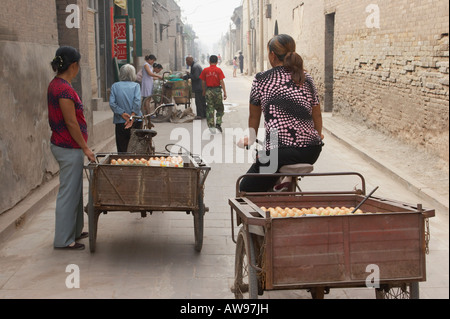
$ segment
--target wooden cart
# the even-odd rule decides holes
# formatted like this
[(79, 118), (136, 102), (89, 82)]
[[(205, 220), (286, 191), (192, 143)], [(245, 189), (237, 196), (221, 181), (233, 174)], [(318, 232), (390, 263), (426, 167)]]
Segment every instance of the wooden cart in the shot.
[[(265, 291), (299, 289), (308, 289), (314, 298), (321, 299), (332, 288), (374, 287), (377, 299), (392, 298), (419, 298), (419, 282), (426, 281), (426, 255), (429, 237), (428, 219), (435, 216), (434, 210), (424, 210), (421, 205), (415, 206), (379, 198), (365, 196), (365, 180), (359, 173), (339, 173), (337, 174), (306, 174), (301, 177), (353, 175), (362, 179), (362, 189), (348, 192), (291, 193), (277, 194), (273, 193), (245, 194), (237, 192), (237, 198), (228, 200), (231, 207), (233, 239), (236, 243), (235, 283), (232, 290), (237, 298), (247, 297), (255, 299)], [(374, 214), (356, 214), (340, 216), (315, 216), (287, 218), (272, 218), (268, 212), (262, 210), (261, 207), (294, 207), (298, 208), (327, 207), (357, 207), (363, 200), (367, 200), (360, 209)], [(242, 226), (236, 240), (234, 232), (234, 216), (238, 224)]]
[[(132, 213), (139, 213), (144, 217), (155, 212), (178, 211), (192, 214), (194, 218), (195, 248), (199, 253), (202, 249), (203, 241), (204, 216), (207, 211), (204, 202), (204, 190), (205, 182), (211, 168), (203, 162), (202, 158), (194, 158), (190, 156), (183, 156), (184, 168), (166, 167), (158, 167), (126, 165), (111, 165), (111, 161), (125, 158), (134, 160), (148, 157), (148, 155), (124, 154), (105, 154), (96, 156), (104, 158), (100, 163), (91, 164), (87, 167), (89, 175), (89, 202), (86, 208), (89, 220), (89, 237), (90, 251), (95, 253), (96, 247), (97, 234), (99, 215), (111, 212), (128, 211)], [(158, 154), (154, 156), (164, 156)]]

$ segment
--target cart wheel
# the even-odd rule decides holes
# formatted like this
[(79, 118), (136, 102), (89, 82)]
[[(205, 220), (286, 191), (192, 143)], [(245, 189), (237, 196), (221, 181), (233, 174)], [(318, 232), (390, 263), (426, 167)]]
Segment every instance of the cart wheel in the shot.
[(238, 235), (235, 259), (235, 280), (234, 285), (231, 290), (235, 295), (235, 299), (258, 299), (258, 286), (256, 270), (250, 266), (249, 259), (253, 265), (256, 259), (254, 249), (253, 240), (248, 241), (247, 234), (245, 230), (242, 227)]
[(199, 205), (200, 209), (198, 211), (194, 211), (193, 213), (194, 221), (195, 243), (195, 249), (198, 253), (202, 251), (203, 244), (204, 230), (204, 224), (205, 206), (203, 202), (203, 198), (204, 197), (200, 196), (199, 201)]
[(399, 286), (394, 286), (386, 285), (376, 290), (376, 298), (379, 299), (420, 299), (419, 288), (419, 282), (413, 282), (411, 283), (405, 283)]
[[(146, 114), (151, 114), (160, 106), (164, 104), (170, 104), (171, 100), (165, 96), (161, 94), (155, 94), (148, 98), (144, 102), (144, 110), (149, 112)], [(173, 107), (165, 107), (160, 109), (156, 115), (151, 119), (152, 122), (157, 123), (161, 123), (169, 121), (173, 113)]]

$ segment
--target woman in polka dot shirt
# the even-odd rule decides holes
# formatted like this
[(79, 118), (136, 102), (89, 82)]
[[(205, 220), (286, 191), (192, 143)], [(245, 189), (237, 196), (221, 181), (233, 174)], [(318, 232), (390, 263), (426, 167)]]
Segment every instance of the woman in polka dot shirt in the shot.
[[(302, 58), (296, 52), (296, 44), (293, 38), (288, 35), (283, 34), (275, 37), (268, 44), (268, 57), (273, 69), (257, 74), (254, 80), (250, 98), (250, 114), (249, 119), (250, 137), (246, 137), (239, 142), (240, 146), (250, 146), (255, 143), (262, 115), (264, 114), (266, 142), (266, 154), (259, 156), (255, 164), (253, 164), (248, 173), (277, 173), (280, 168), (286, 165), (291, 165), (303, 163), (314, 164), (318, 159), (323, 148), (322, 119), (321, 107), (313, 80), (309, 74), (305, 72)], [(274, 188), (278, 178), (263, 178), (245, 177), (240, 184), (241, 191), (250, 192), (264, 192)]]

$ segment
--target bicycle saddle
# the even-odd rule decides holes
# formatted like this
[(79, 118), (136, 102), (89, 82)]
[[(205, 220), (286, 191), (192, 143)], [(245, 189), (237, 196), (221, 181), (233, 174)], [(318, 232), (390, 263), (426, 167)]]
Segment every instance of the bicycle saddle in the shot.
[(135, 130), (134, 133), (140, 138), (144, 138), (148, 136), (149, 134), (152, 138), (156, 136), (157, 136), (158, 133), (156, 131), (152, 130)]

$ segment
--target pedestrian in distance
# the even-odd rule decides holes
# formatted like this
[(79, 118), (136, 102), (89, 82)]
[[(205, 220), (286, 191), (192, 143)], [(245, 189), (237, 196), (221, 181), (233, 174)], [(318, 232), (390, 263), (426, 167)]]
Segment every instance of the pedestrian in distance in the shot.
[(145, 57), (145, 59), (146, 63), (144, 65), (142, 71), (142, 89), (141, 94), (144, 101), (147, 97), (151, 97), (153, 93), (154, 81), (155, 78), (162, 79), (162, 76), (154, 73), (153, 65), (154, 65), (157, 59), (154, 55), (149, 55)]
[[(207, 110), (206, 114), (208, 126), (212, 134), (216, 133), (216, 130), (222, 133), (222, 127), (224, 112), (224, 106), (223, 101), (227, 99), (226, 87), (224, 82), (225, 76), (222, 70), (217, 67), (218, 57), (213, 54), (210, 58), (210, 67), (204, 69), (200, 77), (202, 81), (203, 91), (203, 96), (206, 96)], [(223, 90), (223, 96), (221, 95)]]
[[(304, 69), (303, 59), (296, 52), (296, 43), (291, 36), (283, 34), (275, 37), (268, 42), (268, 56), (272, 69), (255, 75), (250, 97), (250, 108), (249, 125), (251, 136), (244, 138), (237, 144), (241, 147), (247, 147), (255, 144), (262, 114), (264, 114), (266, 134), (266, 148), (263, 162), (261, 155), (255, 162), (247, 173), (259, 173), (267, 167), (277, 166), (275, 174), (282, 166), (298, 164), (314, 164), (318, 159), (322, 150), (324, 137), (322, 133), (323, 126), (321, 108), (316, 88), (312, 78)], [(243, 179), (240, 185), (241, 192), (265, 192), (273, 189), (278, 179), (277, 177), (266, 177), (262, 178), (248, 177)]]
[(115, 126), (116, 144), (118, 153), (126, 153), (131, 137), (131, 129), (142, 129), (143, 125), (142, 121), (135, 121), (134, 116), (142, 116), (141, 105), (141, 89), (139, 84), (135, 82), (136, 80), (136, 71), (133, 65), (127, 64), (122, 66), (119, 73), (120, 82), (115, 83), (111, 88), (110, 103), (110, 107), (114, 114), (113, 122)]
[(206, 119), (206, 101), (203, 91), (202, 80), (199, 78), (203, 71), (203, 69), (200, 64), (195, 61), (193, 57), (186, 57), (186, 63), (191, 69), (190, 73), (188, 74), (188, 78), (190, 78), (192, 82), (192, 90), (194, 94), (195, 98), (196, 110), (197, 117), (196, 118), (197, 120), (202, 119)]
[(237, 69), (239, 68), (237, 60), (237, 57), (234, 57), (233, 62), (233, 77), (237, 77)]
[(240, 70), (241, 74), (243, 74), (244, 64), (244, 57), (242, 52), (239, 52), (239, 62)]
[[(154, 74), (159, 75), (159, 73), (163, 70), (163, 66), (160, 64), (155, 63), (153, 66)], [(154, 81), (155, 80), (161, 79), (161, 77), (154, 77)]]
[(55, 57), (51, 63), (52, 68), (56, 75), (49, 85), (47, 94), (48, 102), (48, 112), (49, 124), (52, 132), (51, 139), (51, 151), (59, 165), (60, 171), (60, 185), (57, 197), (55, 213), (55, 226), (54, 249), (83, 250), (86, 246), (77, 242), (82, 239), (88, 237), (88, 233), (83, 233), (84, 222), (83, 201), (83, 176), (85, 155), (91, 163), (96, 161), (95, 155), (87, 145), (88, 137), (87, 123), (84, 114), (84, 105), (72, 85), (72, 80), (79, 74), (81, 56), (77, 49), (67, 46), (62, 46), (56, 52)]

